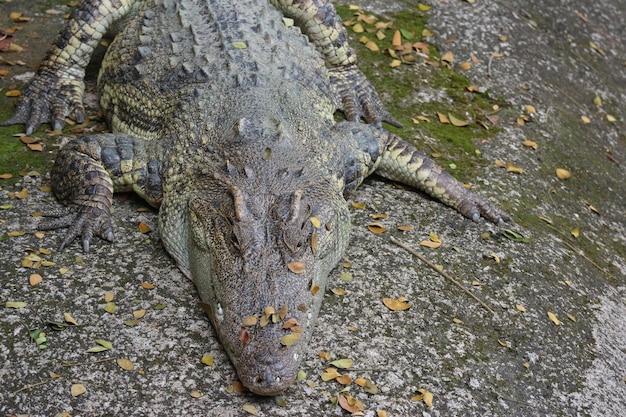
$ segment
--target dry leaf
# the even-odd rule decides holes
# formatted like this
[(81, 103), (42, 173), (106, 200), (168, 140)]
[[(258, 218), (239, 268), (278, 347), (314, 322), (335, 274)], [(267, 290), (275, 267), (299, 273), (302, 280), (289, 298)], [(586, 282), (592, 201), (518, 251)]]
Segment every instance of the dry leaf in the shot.
[(449, 51), (445, 53), (441, 57), (441, 61), (447, 62), (448, 63), (452, 63), (454, 60), (453, 53), (450, 51)]
[(582, 114), (581, 119), (583, 122), (583, 123), (587, 124), (591, 123), (591, 119), (588, 117), (584, 115), (583, 116)]
[(556, 169), (556, 174), (559, 179), (566, 180), (570, 178), (571, 176), (571, 172), (565, 169), (559, 168)]
[(244, 404), (242, 407), (243, 410), (249, 414), (256, 416), (260, 415), (258, 410), (254, 405), (250, 404)]
[(144, 309), (140, 309), (142, 310), (133, 311), (133, 317), (136, 319), (140, 319), (144, 317), (146, 313), (146, 310)]
[(419, 243), (422, 247), (423, 246), (435, 249), (440, 247), (442, 243), (441, 242), (437, 242), (424, 240)]
[(407, 310), (411, 305), (404, 300), (399, 299), (383, 298), (382, 300), (386, 307), (393, 311), (400, 311)]
[(365, 43), (365, 47), (374, 52), (379, 51), (379, 48), (377, 44), (373, 41), (369, 40), (369, 41)]
[(548, 312), (547, 314), (551, 321), (557, 326), (561, 324), (556, 315), (551, 312)]
[(516, 309), (521, 312), (525, 312), (526, 310), (524, 306), (520, 305), (516, 305)]
[(300, 261), (292, 261), (287, 264), (289, 270), (294, 273), (299, 274), (303, 273), (305, 271), (306, 265), (304, 262)]
[(206, 354), (202, 356), (201, 363), (207, 366), (213, 366), (214, 362), (214, 358), (212, 354)]
[(580, 230), (579, 227), (577, 227), (571, 230), (572, 237), (578, 238), (580, 234)]
[(291, 333), (281, 337), (280, 340), (281, 344), (285, 346), (292, 346), (296, 344), (299, 340), (302, 335), (302, 333)]
[(66, 313), (63, 313), (65, 323), (66, 322), (74, 325), (78, 325), (76, 321), (70, 314), (65, 312)]
[(467, 70), (471, 69), (472, 66), (470, 62), (465, 61), (459, 64), (459, 68), (462, 70)]
[(379, 234), (383, 233), (388, 230), (388, 229), (378, 222), (373, 222), (375, 223), (370, 223), (367, 227), (369, 231), (375, 234)]
[(330, 364), (336, 367), (341, 369), (345, 369), (349, 368), (353, 366), (353, 360), (349, 358), (345, 358), (343, 359), (339, 359), (331, 362)]
[(243, 326), (252, 326), (256, 325), (258, 320), (256, 316), (252, 315), (244, 318), (243, 322)]
[(457, 118), (451, 114), (449, 112), (448, 117), (452, 125), (459, 127), (464, 127), (468, 125), (469, 124), (467, 121)]
[(417, 390), (420, 394), (416, 395), (411, 398), (411, 401), (423, 401), (428, 407), (432, 407), (433, 395), (433, 394), (426, 389), (422, 388)]
[(129, 371), (135, 370), (134, 369), (134, 364), (129, 360), (124, 358), (120, 358), (116, 360), (116, 361), (118, 365), (119, 366), (123, 369)]
[(445, 124), (449, 124), (451, 123), (449, 118), (445, 114), (438, 112), (437, 113), (438, 118), (440, 122), (440, 123)]
[(335, 294), (335, 295), (342, 296), (346, 295), (346, 290), (339, 288), (334, 288), (330, 290), (332, 291), (331, 292)]
[(111, 302), (114, 298), (114, 293), (110, 292), (106, 292), (104, 295), (104, 298), (105, 302)]
[(325, 372), (321, 375), (321, 379), (326, 382), (335, 379), (340, 376), (341, 376), (335, 368), (327, 368)]
[(140, 222), (138, 226), (139, 231), (143, 234), (147, 233), (151, 231), (151, 229), (146, 223), (142, 222)]
[(190, 394), (191, 397), (195, 398), (199, 398), (203, 395), (198, 391), (192, 391)]
[(538, 146), (536, 142), (528, 140), (525, 140), (522, 144), (527, 147), (529, 147), (535, 150), (539, 147)]
[(524, 169), (517, 165), (516, 165), (509, 161), (507, 161), (505, 167), (506, 171), (518, 174), (520, 174), (524, 173)]
[(86, 392), (86, 388), (84, 385), (80, 384), (73, 384), (71, 387), (71, 395), (74, 397), (80, 396)]
[(345, 374), (336, 378), (335, 380), (339, 383), (343, 385), (348, 385), (352, 382), (352, 378), (349, 375)]
[(41, 283), (42, 281), (42, 276), (38, 274), (31, 274), (29, 278), (29, 282), (31, 286), (35, 286)]

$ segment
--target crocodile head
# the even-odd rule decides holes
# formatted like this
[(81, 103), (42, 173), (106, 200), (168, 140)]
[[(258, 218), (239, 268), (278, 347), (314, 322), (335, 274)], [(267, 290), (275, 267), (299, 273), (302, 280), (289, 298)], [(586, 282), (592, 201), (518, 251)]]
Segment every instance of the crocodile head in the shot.
[(283, 170), (274, 176), (272, 189), (238, 182), (231, 177), (219, 179), (220, 185), (193, 194), (188, 203), (188, 237), (189, 271), (198, 289), (204, 307), (243, 384), (253, 392), (262, 395), (277, 395), (295, 381), (322, 302), (328, 275), (343, 254), (349, 238), (350, 224), (347, 206), (340, 192), (319, 174), (305, 175), (295, 169), (290, 172)]

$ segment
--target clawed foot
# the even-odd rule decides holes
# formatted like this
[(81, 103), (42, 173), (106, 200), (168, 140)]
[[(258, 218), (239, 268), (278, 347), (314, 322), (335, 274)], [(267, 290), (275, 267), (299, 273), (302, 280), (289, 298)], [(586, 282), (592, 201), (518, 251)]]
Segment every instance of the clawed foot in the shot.
[(341, 108), (345, 115), (347, 120), (359, 122), (363, 119), (368, 123), (380, 127), (383, 121), (397, 127), (403, 127), (385, 108), (374, 88), (356, 65), (351, 65), (353, 66), (333, 68), (329, 70), (330, 81)]
[(510, 216), (500, 209), (491, 204), (488, 200), (480, 195), (468, 190), (467, 189), (467, 194), (461, 201), (457, 208), (464, 216), (478, 223), (481, 217), (491, 222), (500, 226), (507, 224), (514, 224), (514, 222)]
[(70, 208), (44, 213), (44, 217), (56, 217), (56, 219), (38, 225), (37, 230), (53, 230), (63, 228), (69, 228), (68, 232), (58, 250), (61, 251), (70, 243), (75, 239), (80, 236), (82, 240), (83, 251), (88, 253), (94, 234), (110, 242), (114, 241), (114, 235), (110, 213), (100, 208), (87, 206), (83, 206), (78, 208)]
[(84, 109), (82, 104), (84, 88), (84, 82), (72, 77), (64, 78), (58, 75), (47, 72), (38, 73), (23, 91), (21, 99), (12, 117), (0, 124), (4, 126), (15, 124), (25, 124), (26, 134), (29, 135), (38, 129), (41, 124), (49, 122), (55, 131), (63, 128), (65, 116), (71, 116), (79, 123), (84, 122)]

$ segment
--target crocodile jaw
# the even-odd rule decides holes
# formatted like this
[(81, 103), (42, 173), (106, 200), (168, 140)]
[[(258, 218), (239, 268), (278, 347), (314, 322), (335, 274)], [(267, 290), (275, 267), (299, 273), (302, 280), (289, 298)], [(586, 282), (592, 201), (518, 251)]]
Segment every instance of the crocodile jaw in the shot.
[(295, 381), (321, 306), (328, 276), (346, 248), (350, 230), (349, 215), (344, 198), (326, 184), (308, 184), (308, 187), (298, 187), (292, 192), (281, 191), (280, 195), (252, 195), (235, 187), (217, 193), (214, 199), (204, 193), (196, 193), (197, 197), (192, 197), (189, 204), (188, 238), (189, 268), (202, 301), (201, 305), (207, 313), (244, 386), (259, 395), (276, 395), (285, 390)]

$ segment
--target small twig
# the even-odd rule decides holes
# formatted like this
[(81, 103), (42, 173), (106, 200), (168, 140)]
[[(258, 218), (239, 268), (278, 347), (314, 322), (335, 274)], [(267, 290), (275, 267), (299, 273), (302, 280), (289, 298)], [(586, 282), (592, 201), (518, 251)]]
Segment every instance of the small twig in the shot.
[(559, 234), (563, 238), (562, 243), (566, 245), (569, 249), (589, 262), (593, 266), (599, 270), (607, 276), (611, 276), (611, 274), (583, 253), (581, 249), (575, 247), (565, 240), (567, 237), (559, 230), (555, 227), (547, 223), (546, 226)]
[(33, 384), (25, 386), (20, 389), (17, 390), (12, 393), (14, 395), (23, 391), (24, 391), (43, 385), (55, 380), (57, 380), (60, 378), (49, 378), (49, 379)]
[(494, 314), (496, 313), (480, 299), (460, 283), (448, 274), (437, 268), (438, 267), (414, 250), (407, 246), (403, 243), (393, 237), (390, 237), (391, 242), (392, 242), (405, 250), (415, 256), (432, 269), (451, 282), (475, 300), (484, 308), (491, 313)]
[(111, 361), (115, 359), (116, 358), (106, 358), (108, 359), (103, 359), (94, 361), (82, 362), (81, 363), (77, 362), (65, 362), (60, 365), (66, 367), (73, 366), (80, 366), (96, 364)]

